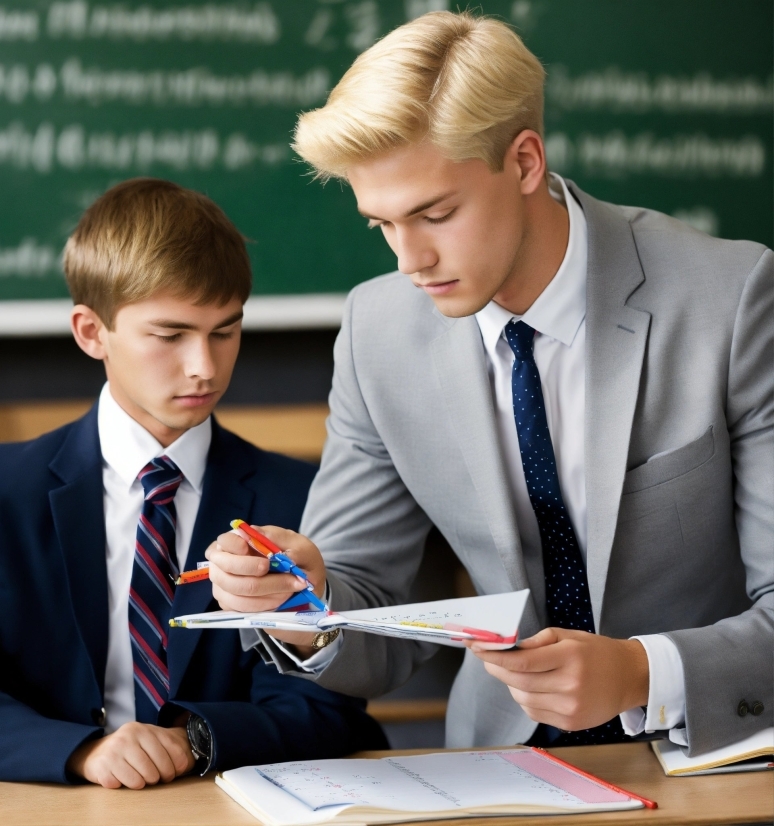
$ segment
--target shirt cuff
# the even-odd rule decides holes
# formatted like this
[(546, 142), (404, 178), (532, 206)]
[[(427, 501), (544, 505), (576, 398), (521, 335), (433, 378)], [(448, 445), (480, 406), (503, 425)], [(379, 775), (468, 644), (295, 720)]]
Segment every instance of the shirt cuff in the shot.
[(267, 636), (271, 643), (276, 646), (302, 670), (317, 676), (327, 667), (337, 654), (341, 644), (343, 632), (341, 632), (335, 640), (327, 646), (316, 652), (308, 658), (303, 660), (288, 646), (281, 641), (268, 635)]
[(670, 730), (670, 740), (681, 745), (687, 744), (685, 733), (685, 685), (683, 664), (675, 644), (665, 635), (658, 634), (631, 637), (642, 644), (647, 654), (649, 666), (649, 701), (646, 709), (636, 708), (620, 713), (620, 719), (625, 733), (630, 736), (664, 730)]

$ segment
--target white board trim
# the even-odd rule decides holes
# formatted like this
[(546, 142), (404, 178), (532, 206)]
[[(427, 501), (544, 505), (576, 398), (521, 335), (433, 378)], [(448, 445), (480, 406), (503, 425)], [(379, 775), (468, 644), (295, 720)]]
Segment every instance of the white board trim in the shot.
[[(243, 329), (248, 331), (338, 328), (341, 323), (346, 294), (309, 294), (290, 296), (251, 296), (244, 307)], [(0, 336), (15, 337), (59, 336), (70, 334), (70, 313), (72, 306), (70, 299), (0, 301)]]

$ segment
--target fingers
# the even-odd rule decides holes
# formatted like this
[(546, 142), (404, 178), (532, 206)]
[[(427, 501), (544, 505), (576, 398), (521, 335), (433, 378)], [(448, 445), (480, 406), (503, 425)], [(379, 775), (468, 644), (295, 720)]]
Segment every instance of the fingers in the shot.
[(128, 723), (101, 740), (85, 759), (82, 777), (106, 788), (118, 788), (122, 786), (135, 790), (162, 782), (168, 782), (192, 769), (195, 762), (184, 728), (168, 729), (140, 723)]
[(260, 597), (234, 596), (213, 582), (212, 589), (213, 596), (223, 610), (244, 613), (250, 613), (272, 611), (284, 602), (290, 596), (291, 592)]
[[(140, 733), (139, 744), (152, 763), (158, 775), (158, 780), (167, 783), (174, 779), (178, 774), (174, 760), (167, 747), (167, 738), (161, 738), (166, 730), (155, 727), (147, 727)], [(152, 782), (146, 778), (146, 782)]]
[(238, 576), (264, 577), (269, 571), (269, 561), (264, 557), (253, 555), (236, 555), (223, 550), (218, 544), (208, 550), (207, 554), (211, 567), (215, 566), (220, 570)]
[(542, 630), (531, 637), (524, 640), (519, 643), (520, 650), (527, 650), (537, 648), (556, 643), (565, 637), (562, 632), (566, 630), (550, 627)]
[(219, 535), (216, 541), (210, 545), (205, 553), (205, 558), (211, 559), (210, 555), (213, 550), (218, 549), (230, 554), (237, 556), (241, 556), (256, 555), (243, 538), (233, 531), (229, 532)]
[(486, 663), (497, 666), (507, 671), (516, 673), (545, 672), (557, 668), (563, 661), (563, 652), (560, 647), (560, 643), (550, 646), (542, 646), (531, 650), (519, 649), (502, 651), (471, 648), (477, 657)]
[(191, 750), (186, 731), (184, 727), (176, 727), (169, 729), (156, 729), (159, 742), (164, 748), (174, 769), (172, 780), (175, 776), (180, 776), (188, 772), (194, 767), (196, 760)]

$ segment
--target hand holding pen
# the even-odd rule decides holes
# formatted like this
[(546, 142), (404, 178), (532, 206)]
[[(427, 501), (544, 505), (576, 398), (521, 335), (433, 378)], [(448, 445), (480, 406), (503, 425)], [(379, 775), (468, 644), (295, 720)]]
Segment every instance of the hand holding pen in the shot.
[(271, 526), (255, 528), (240, 520), (233, 520), (231, 532), (220, 535), (205, 553), (209, 568), (205, 571), (190, 571), (180, 575), (180, 583), (208, 577), (212, 583), (214, 596), (225, 609), (245, 612), (288, 610), (328, 610), (321, 598), (325, 589), (325, 568), (318, 550), (310, 541), (294, 532)]

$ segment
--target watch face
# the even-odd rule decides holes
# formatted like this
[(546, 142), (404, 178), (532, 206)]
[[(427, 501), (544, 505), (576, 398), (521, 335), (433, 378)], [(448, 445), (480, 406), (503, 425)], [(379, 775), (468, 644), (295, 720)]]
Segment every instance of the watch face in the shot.
[(197, 751), (203, 755), (208, 756), (211, 748), (211, 742), (209, 730), (205, 721), (198, 717), (193, 720), (193, 724), (189, 729), (193, 747)]

